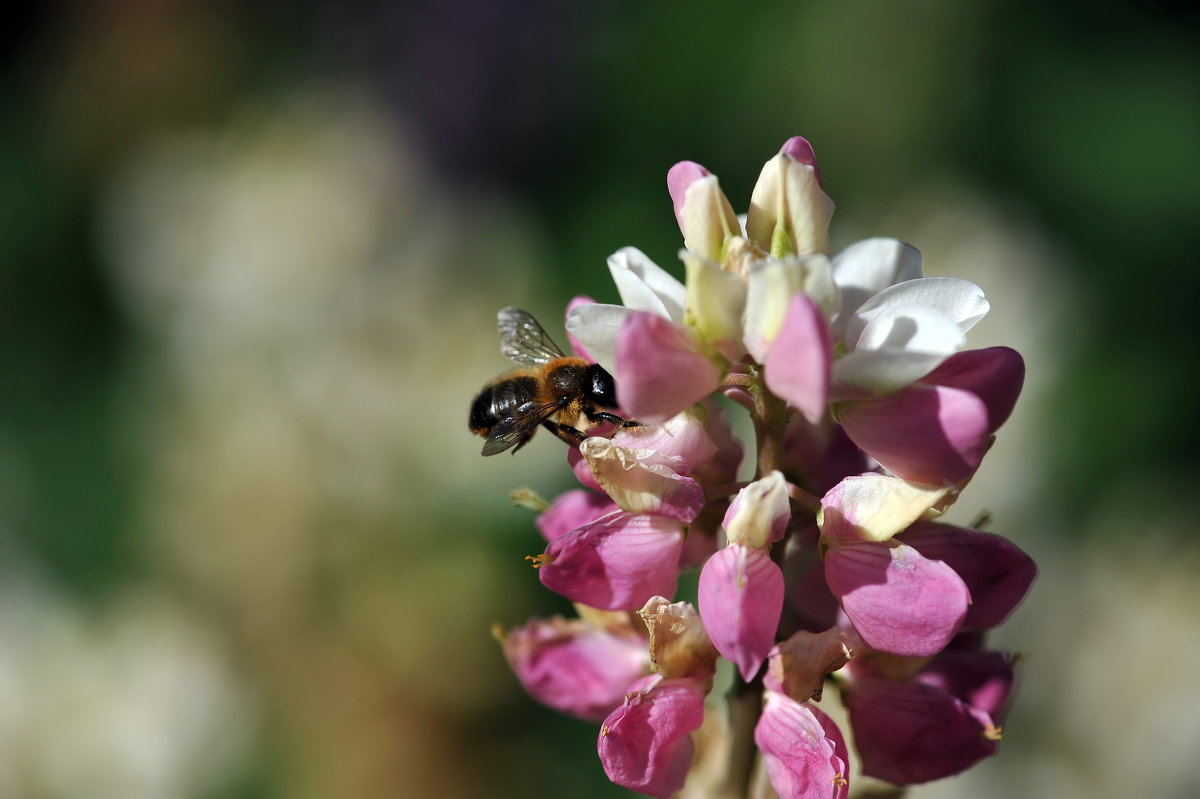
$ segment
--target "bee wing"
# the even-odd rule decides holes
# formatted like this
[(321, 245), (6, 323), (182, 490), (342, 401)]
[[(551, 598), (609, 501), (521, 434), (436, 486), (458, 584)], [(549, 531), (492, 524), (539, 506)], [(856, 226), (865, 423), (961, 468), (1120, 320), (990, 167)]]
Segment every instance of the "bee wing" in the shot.
[(517, 363), (529, 366), (543, 365), (553, 359), (563, 357), (563, 353), (532, 315), (525, 311), (514, 307), (507, 307), (498, 312), (498, 326), (500, 337), (500, 348), (503, 354)]
[(483, 456), (495, 455), (515, 446), (519, 447), (532, 436), (538, 426), (562, 407), (558, 402), (542, 404), (529, 403), (519, 408), (515, 413), (494, 426), (486, 438), (482, 451)]

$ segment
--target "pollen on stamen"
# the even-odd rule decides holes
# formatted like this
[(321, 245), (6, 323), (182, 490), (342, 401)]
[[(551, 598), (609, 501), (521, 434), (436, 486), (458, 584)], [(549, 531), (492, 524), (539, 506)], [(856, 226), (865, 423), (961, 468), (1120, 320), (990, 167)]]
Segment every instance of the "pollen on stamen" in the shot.
[(841, 772), (834, 774), (833, 783), (834, 788), (843, 788), (848, 786), (848, 781)]
[(554, 561), (555, 557), (546, 553), (541, 553), (543, 554), (525, 556), (525, 560), (530, 561), (533, 568), (538, 569), (545, 565)]
[(989, 724), (982, 732), (982, 736), (986, 739), (992, 741), (998, 741), (1003, 739), (1003, 728), (999, 726)]
[(601, 737), (606, 737), (609, 732), (609, 727), (606, 725), (602, 725), (600, 733)]

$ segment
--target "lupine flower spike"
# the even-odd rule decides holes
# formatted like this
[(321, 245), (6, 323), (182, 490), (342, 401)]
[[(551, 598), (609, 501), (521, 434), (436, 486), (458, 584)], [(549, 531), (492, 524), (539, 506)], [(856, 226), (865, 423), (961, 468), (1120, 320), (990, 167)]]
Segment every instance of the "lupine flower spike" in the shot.
[[(670, 169), (666, 182), (681, 235), (682, 281), (631, 246), (607, 259), (621, 305), (577, 297), (566, 308), (567, 355), (528, 313), (509, 307), (499, 313), (501, 351), (524, 368), (485, 388), (471, 407), (469, 427), (485, 438), (484, 455), (521, 447), (541, 425), (567, 443), (567, 466), (581, 485), (550, 502), (529, 499), (545, 549), (531, 558), (541, 583), (575, 603), (579, 618), (535, 620), (497, 636), (518, 680), (534, 698), (555, 709), (596, 723), (600, 769), (614, 783), (650, 796), (750, 796), (758, 774), (783, 799), (848, 797), (852, 771), (902, 786), (948, 777), (997, 752), (1015, 681), (1015, 658), (986, 648), (985, 635), (1014, 612), (1037, 576), (1033, 560), (1006, 538), (936, 520), (967, 486), (1018, 399), (1025, 369), (1020, 355), (1008, 348), (964, 349), (968, 333), (990, 310), (982, 289), (964, 279), (923, 277), (920, 251), (895, 239), (869, 238), (832, 255), (828, 228), (833, 213), (810, 142), (794, 136), (763, 167), (742, 219), (709, 169), (687, 160)], [(742, 442), (719, 399), (723, 394), (748, 411), (755, 440)], [(695, 601), (674, 598), (682, 573), (699, 570)], [(849, 727), (841, 730), (827, 711), (830, 701), (844, 706)], [(728, 692), (713, 692), (720, 671), (733, 683)]]

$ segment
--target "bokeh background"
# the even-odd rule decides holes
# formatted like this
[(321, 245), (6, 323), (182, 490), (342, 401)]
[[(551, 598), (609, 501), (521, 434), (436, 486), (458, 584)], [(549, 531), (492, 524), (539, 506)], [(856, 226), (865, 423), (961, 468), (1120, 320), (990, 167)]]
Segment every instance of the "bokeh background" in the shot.
[(1034, 593), (995, 640), (1026, 656), (1021, 693), (999, 756), (959, 778), (913, 791), (913, 797), (1192, 797), (1200, 794), (1200, 663), (1196, 349), (1200, 199), (1200, 15), (1191, 4), (1120, 1), (695, 2), (278, 2), (106, 0), (21, 5), (0, 28), (0, 797), (4, 799), (207, 799), (620, 796), (594, 760), (595, 728), (546, 711), (522, 695), (488, 629), (567, 609), (539, 585), (521, 556), (541, 550), (528, 512), (511, 506), (508, 489), (525, 484), (548, 496), (570, 486), (558, 442), (542, 435), (516, 458), (482, 459), (464, 424), (469, 399), (506, 364), (496, 350), (494, 311), (505, 304), (526, 306), (553, 328), (573, 294), (615, 300), (604, 257), (633, 243), (673, 270), (680, 241), (663, 178), (683, 158), (707, 164), (736, 204), (745, 204), (761, 164), (792, 134), (810, 138), (833, 199), (835, 248), (868, 235), (897, 235), (925, 251), (927, 273), (967, 276), (987, 291), (994, 311), (972, 334), (972, 345), (1012, 344), (1028, 359), (1026, 394), (958, 509), (967, 518), (982, 512), (1042, 563)]

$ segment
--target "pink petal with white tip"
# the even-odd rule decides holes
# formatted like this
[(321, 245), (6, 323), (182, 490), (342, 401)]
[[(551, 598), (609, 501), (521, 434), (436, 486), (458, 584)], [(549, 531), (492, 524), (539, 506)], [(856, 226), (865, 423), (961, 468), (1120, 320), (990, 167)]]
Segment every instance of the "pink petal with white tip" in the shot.
[(973, 393), (959, 389), (939, 386), (915, 385), (891, 395), (844, 402), (840, 407), (840, 420), (848, 437), (883, 466), (904, 479), (931, 484), (958, 483), (975, 472), (992, 442), (987, 405)]
[(606, 494), (580, 489), (575, 489), (562, 494), (554, 500), (548, 508), (537, 517), (536, 525), (546, 541), (551, 541), (587, 523), (620, 509)]
[(801, 411), (808, 420), (814, 424), (823, 417), (827, 408), (832, 357), (832, 341), (830, 331), (824, 316), (813, 300), (804, 294), (796, 294), (790, 302), (782, 328), (769, 350), (764, 364), (766, 385), (774, 393)]
[(503, 637), (503, 649), (513, 671), (529, 694), (542, 703), (561, 712), (591, 721), (601, 721), (621, 703), (630, 685), (645, 675), (650, 668), (646, 638), (630, 633), (619, 633), (596, 627), (577, 619), (552, 618), (533, 621), (510, 631)]
[(924, 783), (957, 774), (997, 751), (996, 730), (989, 715), (972, 708), (939, 688), (913, 681), (903, 682), (880, 679), (865, 679), (854, 681), (844, 695), (864, 774), (901, 785)]
[(762, 714), (755, 728), (754, 740), (762, 754), (765, 768), (772, 787), (781, 799), (846, 799), (849, 788), (848, 754), (843, 736), (831, 719), (813, 705), (797, 702), (780, 693), (768, 690)]
[(782, 572), (766, 551), (734, 544), (716, 553), (705, 563), (699, 578), (698, 601), (701, 618), (712, 642), (723, 657), (737, 665), (744, 679), (749, 682), (757, 673), (773, 644), (783, 606), (784, 586)]
[(776, 470), (740, 489), (725, 513), (723, 523), (729, 542), (756, 548), (765, 548), (783, 538), (791, 517), (791, 509), (786, 480), (780, 471)]
[(705, 697), (708, 691), (708, 681), (694, 679), (664, 679), (656, 674), (632, 685), (623, 705), (611, 713), (603, 724), (597, 741), (598, 753), (606, 774), (614, 784), (660, 799), (667, 799), (682, 787), (690, 767), (695, 748), (690, 734), (699, 728), (703, 720)]
[(1037, 568), (1032, 558), (1010, 541), (1000, 536), (972, 529), (932, 522), (918, 522), (896, 538), (913, 547), (926, 557), (946, 563), (962, 578), (970, 593), (972, 602), (962, 626), (963, 631), (977, 631), (989, 629), (1002, 623), (1023, 600), (1037, 575)]
[(615, 373), (618, 398), (622, 407), (639, 421), (652, 424), (660, 423), (708, 396), (718, 388), (723, 374), (702, 350), (702, 345), (689, 330), (653, 314), (633, 312), (624, 322), (618, 335)]
[(539, 578), (546, 587), (573, 601), (608, 610), (630, 610), (640, 608), (654, 595), (673, 596), (678, 578), (683, 539), (680, 522), (662, 517), (618, 512), (590, 523), (549, 543), (539, 570)]
[(942, 650), (958, 630), (966, 614), (971, 596), (961, 578), (947, 564), (925, 558), (913, 548), (894, 540), (885, 542), (850, 542), (840, 539), (828, 539), (830, 544), (825, 563), (826, 580), (832, 593), (838, 597), (849, 619), (867, 644), (876, 650), (911, 657), (931, 656)]

